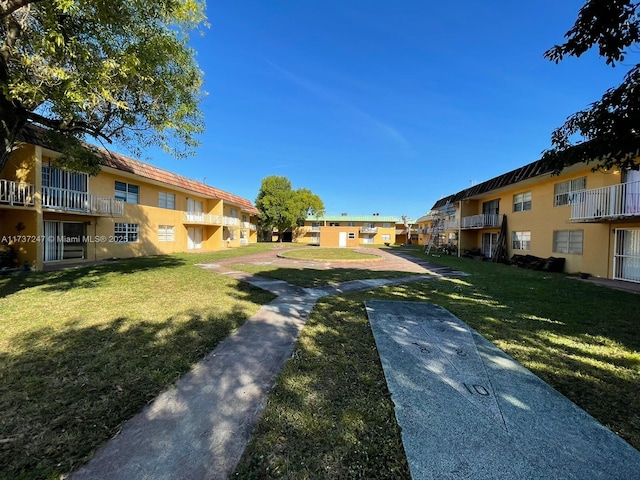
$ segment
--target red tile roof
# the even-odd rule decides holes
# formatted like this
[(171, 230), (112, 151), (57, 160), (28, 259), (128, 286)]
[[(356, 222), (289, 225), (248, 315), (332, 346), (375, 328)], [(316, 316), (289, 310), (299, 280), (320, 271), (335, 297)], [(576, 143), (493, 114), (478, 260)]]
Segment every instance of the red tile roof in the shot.
[[(131, 173), (145, 178), (164, 183), (168, 185), (188, 190), (210, 197), (214, 197), (239, 206), (245, 211), (253, 215), (259, 215), (259, 211), (255, 207), (250, 200), (244, 198), (170, 172), (116, 153), (109, 152), (91, 145), (86, 146), (102, 156), (101, 164), (125, 172)], [(22, 139), (28, 143), (39, 145), (47, 148), (51, 148), (44, 128), (29, 124), (22, 132)]]
[(243, 210), (255, 215), (259, 215), (259, 212), (248, 199), (221, 190), (168, 171), (124, 156), (119, 154), (100, 150), (103, 156), (102, 165), (125, 172), (134, 174), (145, 178), (164, 183), (168, 185), (188, 190), (210, 197), (221, 199), (226, 202), (232, 203), (242, 207)]

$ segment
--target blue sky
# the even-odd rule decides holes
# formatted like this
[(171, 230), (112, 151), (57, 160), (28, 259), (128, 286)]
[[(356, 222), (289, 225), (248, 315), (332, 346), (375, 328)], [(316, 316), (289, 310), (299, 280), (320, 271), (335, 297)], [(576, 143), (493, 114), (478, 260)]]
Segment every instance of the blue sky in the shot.
[(501, 0), (440, 2), (405, 0), (280, 0), (210, 0), (206, 10), (211, 27), (192, 39), (205, 80), (206, 97), (202, 105), (207, 127), (195, 156), (183, 161), (156, 153), (145, 161), (255, 201), (263, 177), (276, 174), (290, 179), (294, 188), (306, 187), (322, 198), (328, 214), (422, 216), (438, 199), (538, 159), (543, 150), (550, 147), (550, 133), (572, 113), (599, 99), (605, 90), (621, 82), (627, 66), (609, 67), (593, 52), (555, 64), (543, 58), (544, 51), (563, 40), (564, 33), (572, 26), (583, 0), (543, 0), (523, 2)]

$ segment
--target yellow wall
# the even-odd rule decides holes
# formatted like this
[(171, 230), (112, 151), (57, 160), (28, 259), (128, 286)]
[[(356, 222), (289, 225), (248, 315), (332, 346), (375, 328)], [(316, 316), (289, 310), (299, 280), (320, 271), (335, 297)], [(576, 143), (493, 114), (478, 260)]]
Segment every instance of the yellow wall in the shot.
[[(344, 226), (324, 226), (320, 228), (320, 247), (339, 247), (339, 240), (340, 232), (346, 232), (346, 247), (353, 248), (357, 247), (359, 244), (359, 227), (355, 226), (354, 227)], [(354, 239), (349, 239), (349, 233), (354, 233)]]
[[(528, 182), (512, 185), (498, 192), (488, 192), (483, 198), (464, 200), (457, 207), (461, 212), (462, 217), (482, 214), (482, 203), (500, 198), (499, 215), (506, 214), (508, 235), (507, 244), (510, 258), (513, 254), (530, 255), (546, 258), (551, 256), (565, 258), (565, 273), (587, 272), (595, 276), (611, 277), (613, 252), (613, 231), (618, 225), (606, 222), (590, 223), (570, 222), (571, 205), (554, 206), (554, 184), (586, 176), (586, 189), (592, 189), (621, 183), (621, 175), (611, 172), (592, 172), (588, 166), (570, 168), (560, 176), (545, 175)], [(553, 252), (553, 235), (555, 230), (583, 230), (583, 251), (582, 255)], [(486, 228), (482, 229), (462, 229), (460, 241), (461, 251), (482, 247), (482, 233), (498, 232), (500, 228)], [(512, 250), (512, 235), (514, 231), (531, 231), (531, 250)], [(513, 208), (513, 198), (515, 194), (531, 191), (531, 210), (515, 212)], [(639, 226), (640, 222), (629, 222), (624, 225)]]

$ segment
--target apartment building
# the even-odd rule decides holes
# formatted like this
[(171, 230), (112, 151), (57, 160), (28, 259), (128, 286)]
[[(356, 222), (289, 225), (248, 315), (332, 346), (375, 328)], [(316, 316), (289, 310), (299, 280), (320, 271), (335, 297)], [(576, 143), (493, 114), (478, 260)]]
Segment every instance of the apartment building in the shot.
[(365, 216), (346, 215), (346, 213), (335, 216), (324, 216), (320, 217), (310, 216), (305, 221), (303, 226), (297, 228), (294, 232), (293, 241), (313, 245), (318, 245), (322, 247), (356, 247), (366, 244), (396, 244), (397, 225), (403, 223), (399, 217), (391, 216), (381, 216), (377, 214)]
[(71, 172), (58, 167), (55, 159), (61, 156), (50, 148), (37, 130), (25, 134), (25, 140), (11, 156), (8, 164), (0, 175), (0, 243), (9, 244), (19, 265), (27, 264), (38, 270), (54, 264), (78, 263), (117, 258), (236, 247), (257, 241), (257, 210), (249, 200), (153, 166), (121, 155), (96, 150), (96, 154), (102, 156), (102, 169), (96, 177), (80, 172)]
[(587, 273), (599, 277), (640, 283), (640, 172), (636, 170), (621, 171), (617, 170), (592, 172), (592, 166), (581, 163), (565, 168), (560, 175), (555, 175), (539, 160), (439, 200), (433, 205), (431, 214), (418, 220), (421, 244), (427, 245), (433, 237), (436, 244), (454, 244), (459, 252), (478, 250), (489, 259), (495, 254), (497, 244), (506, 245), (509, 257), (515, 254), (543, 257), (565, 258), (565, 271), (569, 273)]

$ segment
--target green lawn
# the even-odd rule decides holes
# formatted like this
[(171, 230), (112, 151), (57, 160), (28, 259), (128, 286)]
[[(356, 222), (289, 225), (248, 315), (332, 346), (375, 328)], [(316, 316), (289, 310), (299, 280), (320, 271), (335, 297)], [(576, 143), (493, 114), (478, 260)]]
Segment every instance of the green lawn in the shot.
[[(447, 308), (610, 428), (636, 448), (640, 448), (640, 315), (640, 296), (583, 283), (563, 275), (523, 270), (508, 266), (449, 257), (429, 257), (432, 261), (468, 272), (468, 277), (428, 281), (321, 299), (302, 332), (293, 357), (279, 377), (254, 436), (237, 470), (240, 478), (326, 479), (335, 478), (409, 478), (393, 411), (363, 304), (366, 299), (381, 299), (431, 302)], [(419, 248), (404, 250), (423, 257)]]
[(0, 279), (0, 466), (0, 479), (55, 478), (84, 462), (98, 446), (117, 432), (121, 425), (213, 348), (216, 344), (272, 298), (271, 294), (229, 278), (197, 267), (192, 264), (270, 249), (271, 245), (260, 244), (208, 254), (177, 255), (127, 260), (107, 265), (44, 273), (36, 272)]
[(383, 257), (370, 253), (366, 253), (347, 248), (330, 248), (311, 247), (307, 248), (302, 248), (283, 252), (281, 256), (286, 258), (301, 259), (320, 262), (327, 261), (380, 261)]
[[(640, 296), (596, 286), (554, 274), (443, 256), (429, 259), (470, 273), (467, 277), (422, 282), (321, 299), (313, 310), (290, 359), (278, 379), (252, 440), (238, 468), (236, 478), (332, 479), (337, 478), (408, 478), (408, 471), (393, 409), (363, 304), (369, 298), (435, 302), (451, 311), (636, 447), (640, 447)], [(207, 254), (176, 255), (124, 261), (102, 266), (0, 278), (0, 479), (55, 478), (84, 462), (96, 447), (115, 434), (120, 426), (273, 296), (193, 264), (273, 249), (271, 243)], [(251, 266), (254, 272), (309, 286), (354, 279), (355, 269), (303, 270), (266, 267)], [(365, 272), (366, 278), (406, 274), (399, 272)], [(419, 248), (402, 250), (422, 257)]]

